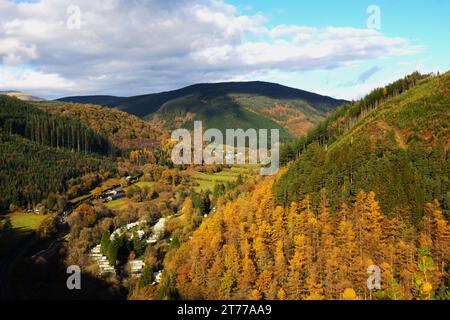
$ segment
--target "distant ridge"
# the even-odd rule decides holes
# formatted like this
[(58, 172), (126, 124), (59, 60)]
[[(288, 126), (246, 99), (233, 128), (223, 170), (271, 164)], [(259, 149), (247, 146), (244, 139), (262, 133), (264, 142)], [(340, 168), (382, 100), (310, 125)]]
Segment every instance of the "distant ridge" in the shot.
[(282, 130), (282, 136), (286, 138), (303, 134), (313, 125), (324, 118), (326, 114), (347, 101), (317, 94), (310, 92), (273, 83), (259, 81), (245, 82), (204, 83), (193, 85), (176, 90), (130, 97), (120, 97), (104, 95), (65, 97), (57, 100), (67, 102), (89, 104), (96, 104), (108, 107), (114, 107), (131, 114), (160, 123), (169, 128), (185, 126), (189, 127), (193, 120), (203, 120), (206, 126), (222, 129), (229, 128), (268, 128), (277, 128)]
[(349, 101), (321, 95), (299, 89), (289, 87), (274, 83), (259, 81), (252, 81), (250, 82), (234, 82), (212, 83), (201, 83), (188, 86), (180, 89), (149, 94), (127, 97), (122, 97), (107, 95), (75, 96), (61, 98), (56, 100), (68, 102), (98, 104), (110, 107), (116, 107), (139, 116), (144, 116), (157, 110), (154, 110), (168, 101), (182, 96), (200, 92), (204, 94), (217, 94), (242, 93), (260, 95), (276, 99), (284, 99), (301, 98), (317, 104), (322, 105), (322, 111), (329, 111), (330, 108), (325, 105), (340, 105)]
[(34, 96), (28, 93), (17, 91), (11, 90), (13, 91), (0, 91), (0, 95), (6, 95), (11, 97), (15, 97), (23, 101), (45, 101), (45, 99)]
[(86, 104), (95, 104), (109, 107), (113, 107), (117, 105), (125, 98), (107, 95), (93, 95), (89, 96), (74, 96), (58, 99), (58, 101), (77, 103)]

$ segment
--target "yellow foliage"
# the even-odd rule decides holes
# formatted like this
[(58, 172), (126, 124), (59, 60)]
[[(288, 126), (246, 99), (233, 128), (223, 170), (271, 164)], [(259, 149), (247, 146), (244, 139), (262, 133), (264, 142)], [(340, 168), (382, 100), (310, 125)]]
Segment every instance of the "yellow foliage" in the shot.
[(432, 290), (432, 285), (428, 282), (424, 282), (422, 288), (423, 293), (427, 294), (431, 292)]
[(346, 288), (342, 296), (343, 300), (358, 300), (358, 298), (355, 291), (351, 288)]
[(262, 298), (261, 295), (258, 290), (254, 289), (253, 291), (252, 289), (249, 299), (252, 300), (260, 300)]
[(277, 297), (280, 300), (285, 300), (286, 298), (286, 293), (283, 288), (281, 288), (278, 290)]
[[(168, 271), (180, 275), (176, 284), (182, 297), (215, 298), (214, 294), (219, 287), (228, 299), (332, 299), (355, 300), (369, 298), (367, 287), (367, 265), (379, 265), (382, 271), (382, 288), (374, 298), (393, 299), (411, 299), (417, 289), (430, 298), (434, 297), (433, 292), (448, 275), (448, 224), (437, 203), (424, 218), (421, 228), (416, 230), (401, 230), (395, 233), (389, 233), (392, 226), (390, 219), (384, 216), (374, 193), (359, 193), (355, 204), (343, 204), (340, 210), (331, 209), (324, 197), (319, 207), (313, 205), (311, 198), (307, 197), (299, 203), (294, 202), (287, 208), (280, 206), (273, 198), (271, 191), (273, 179), (264, 179), (253, 193), (248, 193), (217, 207), (215, 211), (182, 246), (167, 259)], [(425, 234), (431, 243), (430, 257), (438, 263), (421, 278), (424, 282), (417, 283), (414, 277), (419, 267), (417, 263), (417, 246), (420, 234)], [(186, 202), (181, 211), (185, 213), (193, 210), (192, 203)], [(430, 262), (421, 260), (420, 265), (426, 265)], [(213, 269), (207, 270), (212, 265)]]

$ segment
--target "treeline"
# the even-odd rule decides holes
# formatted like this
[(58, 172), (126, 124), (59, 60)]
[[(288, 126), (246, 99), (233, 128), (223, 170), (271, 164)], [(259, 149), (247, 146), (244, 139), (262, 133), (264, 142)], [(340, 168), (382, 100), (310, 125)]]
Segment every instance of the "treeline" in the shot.
[(83, 125), (79, 122), (71, 119), (47, 113), (23, 101), (5, 96), (0, 96), (0, 126), (5, 133), (20, 135), (40, 145), (66, 149), (87, 154), (93, 152), (103, 155), (115, 155), (116, 151), (114, 146), (102, 135)]
[[(325, 191), (315, 205), (308, 196), (299, 202), (293, 202), (286, 208), (276, 205), (271, 190), (273, 181), (265, 180), (254, 192), (220, 206), (179, 249), (170, 252), (165, 264), (165, 271), (157, 296), (161, 298), (206, 299), (344, 299), (450, 299), (449, 276), (450, 250), (450, 228), (437, 201), (433, 201), (425, 206), (425, 214), (418, 227), (413, 226), (408, 212), (399, 212), (396, 216), (388, 217), (381, 211), (375, 193), (360, 192), (353, 203), (344, 202), (337, 211), (330, 208)], [(381, 287), (367, 287), (368, 279), (378, 267)]]
[(70, 181), (91, 172), (114, 173), (115, 169), (113, 162), (108, 158), (74, 152), (64, 149), (58, 149), (39, 145), (17, 135), (4, 132), (0, 128), (0, 191), (0, 211), (15, 207), (33, 208), (49, 195), (58, 193), (65, 194), (71, 188)]
[(428, 74), (423, 75), (418, 72), (415, 72), (384, 87), (375, 89), (363, 98), (359, 100), (343, 106), (339, 108), (332, 113), (324, 120), (309, 130), (306, 135), (287, 143), (283, 144), (281, 148), (280, 158), (281, 164), (286, 164), (291, 161), (296, 159), (302, 151), (306, 149), (309, 144), (316, 142), (323, 146), (329, 145), (351, 129), (361, 120), (367, 116), (372, 111), (388, 100), (401, 94), (415, 87), (419, 81), (431, 76)]

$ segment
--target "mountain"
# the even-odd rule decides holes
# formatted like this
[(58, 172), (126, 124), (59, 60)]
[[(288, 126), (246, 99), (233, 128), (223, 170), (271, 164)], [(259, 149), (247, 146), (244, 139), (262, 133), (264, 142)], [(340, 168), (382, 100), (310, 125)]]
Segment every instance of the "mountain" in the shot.
[(31, 94), (18, 91), (0, 91), (0, 95), (4, 95), (12, 97), (15, 97), (23, 101), (43, 101), (46, 100), (32, 95)]
[(339, 100), (305, 91), (267, 82), (229, 82), (225, 83), (198, 84), (172, 91), (125, 98), (105, 96), (66, 97), (58, 100), (68, 102), (73, 102), (99, 104), (110, 107), (116, 107), (121, 110), (158, 123), (169, 129), (182, 126), (189, 127), (193, 120), (201, 120), (205, 122), (205, 126), (222, 129), (229, 128), (276, 128), (280, 129), (282, 137), (298, 136), (306, 132), (311, 126), (324, 118), (326, 114), (345, 102), (344, 100)]
[(113, 107), (117, 105), (125, 98), (121, 97), (112, 96), (106, 95), (93, 95), (91, 96), (77, 96), (69, 97), (58, 99), (60, 101), (65, 102), (69, 102), (83, 104), (89, 104), (100, 105), (109, 107)]
[(422, 75), (415, 73), (385, 87), (376, 90), (360, 101), (345, 106), (337, 110), (296, 144), (282, 150), (284, 161), (291, 161), (286, 174), (281, 177), (274, 187), (275, 193), (280, 203), (286, 204), (310, 195), (317, 201), (323, 188), (327, 190), (331, 204), (336, 208), (344, 201), (355, 200), (359, 191), (374, 191), (378, 196), (383, 212), (389, 215), (402, 210), (411, 211), (413, 221), (418, 222), (422, 217), (425, 204), (437, 199), (446, 211), (450, 208), (450, 159), (447, 154), (450, 147), (450, 93), (450, 72), (438, 76)]

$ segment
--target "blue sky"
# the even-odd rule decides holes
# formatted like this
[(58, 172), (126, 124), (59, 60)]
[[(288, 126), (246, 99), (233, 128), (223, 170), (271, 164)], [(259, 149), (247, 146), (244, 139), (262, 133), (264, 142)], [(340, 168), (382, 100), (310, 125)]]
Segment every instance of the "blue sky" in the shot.
[[(132, 2), (124, 0), (46, 0), (26, 1), (0, 0), (0, 90), (21, 90), (49, 98), (67, 95), (96, 94), (134, 95), (173, 89), (199, 82), (207, 82), (260, 80), (274, 82), (340, 98), (353, 99), (360, 97), (374, 88), (395, 80), (415, 70), (426, 72), (450, 70), (450, 28), (448, 18), (450, 0), (417, 1), (393, 0), (300, 1), (214, 0), (137, 0)], [(368, 30), (366, 8), (375, 4), (380, 10), (381, 26), (380, 30)], [(69, 28), (74, 21), (78, 23), (76, 28)]]
[[(332, 80), (341, 83), (343, 88), (346, 84), (352, 83), (352, 77), (356, 82), (358, 77), (368, 70), (378, 69), (372, 79), (372, 83), (381, 83), (387, 80), (393, 80), (414, 69), (419, 69), (425, 72), (450, 70), (450, 20), (448, 15), (450, 11), (450, 1), (442, 0), (417, 1), (405, 0), (347, 0), (343, 1), (325, 0), (310, 1), (294, 0), (284, 1), (230, 0), (229, 2), (245, 12), (261, 12), (269, 18), (269, 23), (273, 25), (284, 24), (297, 24), (318, 27), (326, 27), (330, 26), (343, 27), (366, 28), (368, 15), (366, 11), (371, 4), (379, 7), (381, 11), (381, 27), (380, 32), (387, 36), (411, 39), (414, 44), (421, 47), (421, 51), (414, 55), (395, 58), (384, 58), (369, 60), (355, 67), (327, 72), (312, 72), (307, 75), (307, 79), (303, 80), (300, 74), (294, 85), (313, 89), (316, 84), (319, 89), (322, 83), (327, 83)], [(344, 94), (346, 98), (352, 98), (344, 88)], [(311, 77), (314, 78), (314, 84), (310, 87)]]
[(378, 0), (372, 1), (356, 0), (334, 1), (247, 1), (233, 1), (229, 2), (240, 5), (246, 3), (259, 11), (266, 12), (273, 24), (301, 24), (317, 26), (349, 26), (357, 28), (365, 28), (367, 17), (366, 11), (367, 7), (374, 4), (381, 8), (381, 32), (390, 36), (398, 36), (413, 39), (419, 44), (424, 46), (425, 52), (424, 57), (432, 58), (438, 66), (442, 65), (444, 69), (448, 70), (450, 65), (450, 25), (449, 21), (450, 1), (442, 0), (413, 1), (409, 0)]

